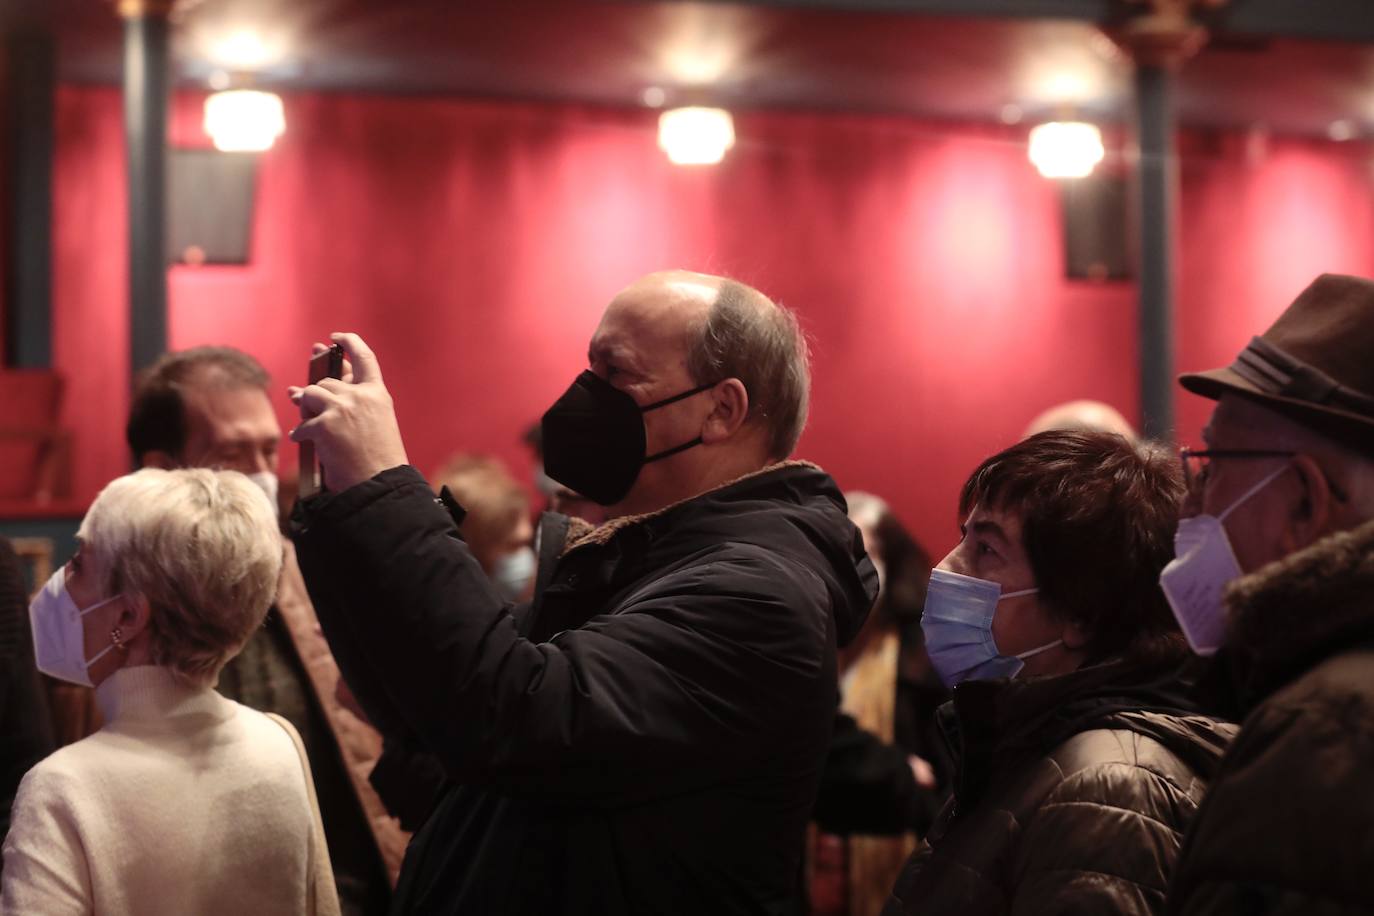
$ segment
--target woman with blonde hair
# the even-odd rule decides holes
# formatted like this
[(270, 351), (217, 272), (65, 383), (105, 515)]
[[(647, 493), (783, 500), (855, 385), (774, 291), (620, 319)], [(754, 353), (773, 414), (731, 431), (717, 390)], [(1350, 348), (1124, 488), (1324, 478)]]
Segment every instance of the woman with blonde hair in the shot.
[(145, 469), (114, 481), (100, 493), (79, 528), (77, 554), (49, 580), (30, 605), (37, 666), (52, 677), (93, 687), (106, 724), (94, 735), (59, 750), (33, 767), (21, 783), (6, 841), (0, 912), (58, 914), (338, 914), (339, 908), (310, 775), (298, 735), (287, 722), (224, 699), (213, 690), (220, 670), (262, 622), (275, 593), (283, 556), (274, 508), (250, 480), (237, 472)]

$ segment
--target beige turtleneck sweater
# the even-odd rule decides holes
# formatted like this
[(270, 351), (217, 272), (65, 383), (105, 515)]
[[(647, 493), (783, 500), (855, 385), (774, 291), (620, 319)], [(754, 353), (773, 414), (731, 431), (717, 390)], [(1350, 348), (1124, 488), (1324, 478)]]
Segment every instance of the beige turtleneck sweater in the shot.
[(213, 689), (185, 687), (164, 667), (146, 666), (118, 670), (97, 688), (95, 697), (107, 724), (98, 732), (47, 757), (25, 775), (14, 804), (11, 830), (3, 845), (4, 867), (0, 914), (184, 916), (250, 915), (269, 916), (339, 911), (332, 881), (320, 886), (318, 845), (306, 774), (288, 725), (219, 696)]

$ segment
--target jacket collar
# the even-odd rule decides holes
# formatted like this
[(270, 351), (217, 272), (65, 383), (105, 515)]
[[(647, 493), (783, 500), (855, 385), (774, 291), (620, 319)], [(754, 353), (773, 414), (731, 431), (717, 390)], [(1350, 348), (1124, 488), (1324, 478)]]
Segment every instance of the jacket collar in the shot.
[(591, 544), (603, 545), (609, 542), (621, 532), (646, 524), (682, 506), (718, 494), (727, 489), (786, 468), (805, 468), (820, 471), (818, 466), (810, 462), (798, 460), (790, 460), (771, 464), (752, 472), (726, 482), (712, 489), (648, 513), (617, 517), (595, 527), (579, 519), (573, 519), (570, 523), (563, 551), (563, 555)]
[(1115, 658), (1062, 675), (971, 681), (956, 686), (952, 701), (939, 710), (939, 722), (957, 762), (955, 793), (960, 809), (974, 805), (999, 772), (1020, 767), (1027, 758), (1043, 756), (1075, 734), (1111, 723), (1137, 731), (1143, 730), (1137, 722), (1120, 719), (1123, 714), (1155, 713), (1176, 717), (1197, 717), (1197, 704), (1190, 687), (1192, 675), (1185, 662), (1170, 660), (1144, 663)]
[(1328, 656), (1353, 647), (1374, 642), (1374, 520), (1354, 529), (1332, 534), (1302, 550), (1238, 579), (1228, 589), (1228, 655), (1243, 707), (1250, 706)]

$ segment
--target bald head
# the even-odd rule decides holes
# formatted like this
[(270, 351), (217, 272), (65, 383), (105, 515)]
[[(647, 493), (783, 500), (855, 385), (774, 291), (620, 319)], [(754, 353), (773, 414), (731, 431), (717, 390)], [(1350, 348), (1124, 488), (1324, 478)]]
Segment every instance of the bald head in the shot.
[(1099, 401), (1083, 399), (1068, 402), (1051, 407), (1036, 417), (1028, 426), (1024, 434), (1025, 438), (1051, 430), (1072, 430), (1117, 433), (1133, 443), (1137, 437), (1135, 430), (1122, 414), (1108, 404)]
[(806, 423), (810, 382), (807, 346), (795, 316), (754, 288), (729, 278), (683, 270), (670, 270), (651, 273), (622, 290), (610, 303), (592, 343), (591, 364), (596, 365), (598, 356), (610, 356), (619, 338), (632, 337), (640, 350), (653, 353), (659, 367), (682, 367), (693, 384), (706, 386), (728, 378), (739, 379), (747, 393), (749, 421), (765, 429), (769, 456), (779, 460), (791, 454)]

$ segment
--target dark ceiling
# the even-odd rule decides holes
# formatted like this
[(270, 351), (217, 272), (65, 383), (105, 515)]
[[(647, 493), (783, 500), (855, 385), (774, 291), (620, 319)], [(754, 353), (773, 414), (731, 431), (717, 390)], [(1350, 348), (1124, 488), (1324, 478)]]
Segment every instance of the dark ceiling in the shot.
[[(979, 120), (1043, 116), (1066, 104), (1089, 116), (1115, 121), (1127, 117), (1131, 68), (1091, 22), (1066, 16), (1106, 13), (1107, 0), (1024, 0), (1016, 9), (1055, 14), (1060, 18), (1008, 18), (931, 15), (929, 8), (994, 11), (1012, 0), (898, 0), (728, 3), (513, 0), (468, 3), (457, 0), (201, 0), (183, 9), (175, 27), (174, 60), (182, 84), (205, 84), (224, 39), (249, 28), (262, 37), (268, 58), (258, 82), (282, 88), (474, 95), (586, 101), (614, 105), (640, 105), (649, 87), (663, 89), (666, 103), (706, 100), (737, 108), (790, 108), (901, 112), (924, 116)], [(1374, 136), (1374, 44), (1286, 36), (1296, 33), (1374, 39), (1374, 0), (1238, 1), (1218, 22), (1220, 35), (1180, 73), (1177, 101), (1184, 124), (1259, 125), (1278, 132), (1320, 134), (1341, 120), (1359, 135)], [(117, 82), (120, 71), (120, 24), (107, 0), (42, 0), (58, 43), (60, 79), (79, 82)], [(1331, 4), (1327, 20), (1317, 17), (1322, 2)], [(1294, 19), (1295, 5), (1308, 14)]]

